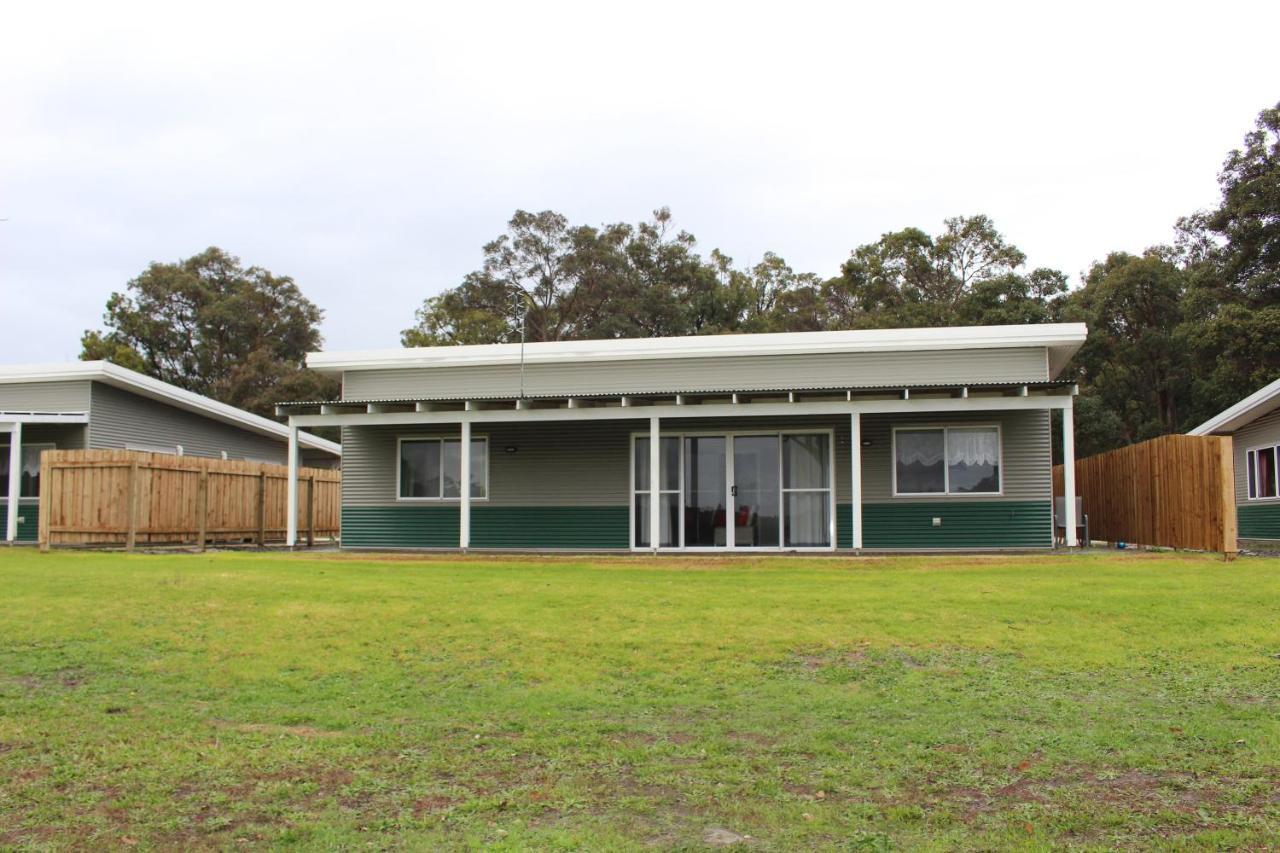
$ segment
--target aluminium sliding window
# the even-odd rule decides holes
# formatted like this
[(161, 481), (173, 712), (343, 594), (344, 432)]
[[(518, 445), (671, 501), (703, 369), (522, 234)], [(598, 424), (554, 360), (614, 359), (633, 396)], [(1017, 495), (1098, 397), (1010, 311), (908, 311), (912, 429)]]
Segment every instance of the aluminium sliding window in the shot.
[[(397, 497), (401, 500), (455, 500), (461, 497), (461, 440), (457, 438), (415, 438), (400, 438), (398, 445)], [(482, 437), (472, 439), (470, 451), (471, 470), (470, 496), (474, 499), (487, 499), (488, 481), (488, 440)]]
[(1001, 475), (1002, 459), (1001, 434), (999, 426), (948, 426), (944, 427), (901, 427), (893, 430), (893, 467), (894, 495), (901, 496), (1000, 494), (1002, 490)]

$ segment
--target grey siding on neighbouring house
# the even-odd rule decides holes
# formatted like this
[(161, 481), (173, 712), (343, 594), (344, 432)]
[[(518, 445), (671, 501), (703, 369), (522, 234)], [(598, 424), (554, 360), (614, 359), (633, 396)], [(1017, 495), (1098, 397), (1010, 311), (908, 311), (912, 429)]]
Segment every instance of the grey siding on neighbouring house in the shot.
[(324, 451), (302, 448), (299, 453), (300, 466), (325, 469), (335, 469), (340, 467), (340, 458)]
[(31, 412), (74, 412), (87, 413), (90, 408), (90, 382), (86, 380), (58, 381), (0, 384), (0, 411)]
[[(814, 388), (879, 387), (1045, 381), (1049, 379), (1046, 351), (1042, 346), (1017, 348), (879, 353), (838, 353), (632, 360), (525, 365), (524, 390), (530, 396), (762, 390)], [(516, 395), (520, 388), (520, 366), (514, 364), (464, 367), (402, 368), (345, 371), (342, 396), (353, 400)]]
[[(490, 438), (489, 505), (583, 506), (628, 505), (630, 498), (631, 434), (647, 434), (648, 419), (520, 424), (476, 424), (472, 435)], [(976, 497), (893, 497), (891, 483), (891, 431), (894, 426), (937, 424), (1000, 424), (1002, 437), (1004, 492), (997, 496), (982, 496), (982, 500), (1048, 500), (1051, 492), (1051, 434), (1047, 411), (1018, 411), (862, 416), (863, 439), (871, 444), (863, 449), (863, 502), (966, 501)], [(396, 503), (397, 436), (460, 434), (456, 425), (427, 427), (375, 426), (343, 428), (343, 504), (347, 506), (376, 506)], [(850, 419), (846, 416), (812, 416), (787, 418), (671, 419), (662, 421), (663, 432), (781, 432), (792, 430), (830, 429), (834, 435), (836, 499), (839, 504), (850, 501)]]
[(224, 450), (231, 459), (246, 458), (283, 464), (286, 460), (286, 443), (282, 440), (270, 438), (95, 381), (92, 385), (89, 433), (89, 448), (94, 449), (124, 449), (127, 444), (169, 447), (181, 444), (184, 454), (218, 458)]
[(1250, 501), (1247, 494), (1247, 472), (1246, 455), (1248, 450), (1266, 446), (1280, 446), (1280, 409), (1261, 417), (1234, 433), (1232, 437), (1233, 445), (1236, 505), (1252, 505), (1268, 503), (1267, 499)]

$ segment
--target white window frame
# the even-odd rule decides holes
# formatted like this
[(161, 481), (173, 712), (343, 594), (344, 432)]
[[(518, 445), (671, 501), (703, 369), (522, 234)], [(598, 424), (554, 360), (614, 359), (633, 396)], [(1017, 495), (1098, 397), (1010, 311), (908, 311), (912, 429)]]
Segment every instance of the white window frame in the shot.
[[(662, 433), (659, 440), (671, 438), (677, 441), (677, 484), (675, 489), (662, 489), (660, 480), (659, 496), (673, 494), (677, 496), (677, 546), (659, 546), (663, 549), (684, 548), (684, 526), (682, 520), (684, 485), (684, 449), (682, 436)], [(648, 441), (651, 437), (648, 432), (632, 433), (631, 442), (631, 458), (630, 481), (631, 485), (630, 518), (630, 539), (632, 550), (649, 551), (652, 544), (644, 546), (636, 545), (635, 516), (639, 495), (648, 495), (648, 491), (637, 491), (636, 484), (635, 454), (637, 441), (641, 439)]]
[[(461, 433), (439, 435), (409, 435), (397, 436), (396, 453), (394, 462), (395, 470), (395, 493), (397, 502), (422, 503), (460, 503), (461, 497), (444, 497), (443, 447), (441, 449), (441, 496), (407, 497), (401, 495), (401, 476), (402, 444), (407, 441), (434, 441), (442, 443), (451, 440), (461, 443)], [(472, 434), (471, 442), (484, 442), (485, 473), (483, 497), (471, 496), (471, 502), (488, 501), (490, 494), (490, 480), (492, 464), (489, 439), (487, 435)]]
[[(661, 431), (660, 438), (677, 438), (678, 444), (680, 526), (678, 546), (659, 546), (658, 551), (671, 552), (743, 553), (830, 552), (837, 549), (838, 536), (837, 521), (836, 454), (835, 430), (830, 428), (766, 428), (756, 429), (722, 430), (712, 429)], [(684, 439), (688, 437), (724, 437), (726, 441), (726, 499), (730, 498), (729, 488), (733, 485), (733, 438), (751, 436), (777, 436), (779, 440), (778, 468), (779, 482), (779, 546), (740, 546), (728, 543), (733, 534), (726, 517), (726, 546), (686, 546), (683, 513), (685, 488)], [(829, 546), (786, 546), (785, 541), (785, 506), (782, 463), (782, 436), (805, 434), (827, 434), (829, 489), (798, 489), (785, 491), (829, 491), (828, 522)], [(635, 525), (636, 506), (635, 461), (635, 442), (637, 438), (651, 438), (648, 431), (631, 432), (628, 457), (629, 479), (629, 540), (631, 552), (648, 553), (653, 550), (651, 546), (636, 546)]]
[[(50, 450), (57, 450), (55, 442), (25, 442), (21, 443), (21, 450), (24, 455), (29, 449)], [(18, 496), (19, 504), (24, 501), (29, 503), (39, 501), (39, 494), (32, 496)], [(7, 493), (8, 483), (0, 483), (0, 498), (7, 501), (9, 497)], [(9, 454), (11, 468), (14, 463), (12, 449), (12, 444), (2, 445)], [(19, 483), (22, 478), (19, 473)], [(21, 465), (21, 458), (17, 464)], [(41, 468), (40, 475), (44, 474)]]
[[(1004, 477), (1005, 473), (1003, 435), (1002, 425), (998, 423), (949, 423), (945, 424), (924, 424), (906, 425), (893, 427), (889, 462), (891, 471), (892, 493), (894, 498), (926, 499), (953, 498), (961, 499), (1002, 497), (1004, 493)], [(996, 429), (998, 448), (998, 490), (977, 492), (952, 492), (950, 488), (950, 461), (948, 455), (949, 439), (948, 432), (953, 429)], [(897, 477), (897, 438), (899, 432), (917, 431), (943, 431), (943, 456), (944, 490), (940, 492), (899, 492)]]
[[(1246, 496), (1247, 501), (1267, 502), (1280, 500), (1280, 443), (1264, 443), (1247, 448), (1245, 452), (1246, 468), (1245, 478)], [(1273, 450), (1273, 480), (1276, 484), (1277, 495), (1268, 496), (1259, 496), (1257, 493), (1260, 482), (1259, 470), (1257, 466), (1261, 451), (1269, 449)], [(1254, 479), (1250, 483), (1250, 474)]]
[[(786, 487), (784, 440), (787, 436), (809, 434), (823, 434), (828, 435), (827, 449), (830, 463), (834, 461), (835, 451), (833, 434), (820, 431), (783, 431), (778, 433), (779, 443), (779, 466), (778, 470), (780, 499), (779, 524), (779, 534), (780, 544), (784, 549), (799, 550), (807, 548), (812, 549), (827, 550), (826, 546), (786, 546), (786, 499), (789, 494), (802, 494), (811, 493), (828, 495), (830, 502), (829, 512), (834, 511), (835, 501), (835, 482), (834, 465), (828, 464), (828, 487)], [(829, 534), (834, 545), (835, 539), (834, 527)], [(754, 548), (750, 550), (766, 550), (768, 549)]]

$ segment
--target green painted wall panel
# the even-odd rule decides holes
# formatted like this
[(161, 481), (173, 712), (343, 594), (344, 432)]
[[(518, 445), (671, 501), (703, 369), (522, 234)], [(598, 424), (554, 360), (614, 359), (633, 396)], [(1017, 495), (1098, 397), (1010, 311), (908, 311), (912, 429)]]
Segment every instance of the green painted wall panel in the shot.
[(473, 506), (471, 545), (476, 548), (564, 548), (587, 549), (627, 549), (629, 534), (629, 508), (625, 506), (527, 506), (523, 507)]
[[(866, 504), (863, 508), (863, 527), (864, 547), (893, 549), (972, 548), (1046, 548), (1052, 546), (1051, 501), (981, 501), (953, 500), (945, 502), (902, 502)], [(932, 520), (936, 517), (943, 519), (941, 527), (933, 527)]]
[(837, 535), (836, 540), (837, 548), (846, 549), (852, 548), (852, 504), (846, 503), (838, 503), (836, 516), (837, 526)]
[(1241, 505), (1237, 507), (1238, 537), (1242, 539), (1280, 539), (1280, 503)]
[[(19, 511), (20, 520), (18, 524), (17, 541), (24, 542), (34, 542), (38, 541), (39, 506), (37, 501), (28, 502), (24, 501), (20, 504)], [(0, 499), (0, 530), (4, 530), (2, 539), (7, 540), (8, 536), (7, 521), (7, 501)]]
[[(864, 547), (875, 549), (929, 549), (1040, 548), (1051, 546), (1051, 506), (1049, 501), (977, 501), (911, 502), (866, 504), (863, 509)], [(509, 507), (474, 505), (472, 511), (472, 548), (582, 549), (627, 549), (629, 533), (628, 507), (604, 507)], [(346, 507), (343, 511), (342, 544), (347, 547), (428, 548), (456, 548), (458, 543), (458, 513), (456, 505), (440, 506), (399, 505), (376, 507)], [(837, 505), (837, 547), (852, 548), (852, 513), (850, 503)], [(1280, 539), (1280, 518), (1278, 512), (1274, 537)], [(933, 517), (943, 518), (942, 527), (932, 527)]]
[[(626, 506), (604, 507), (501, 507), (473, 503), (471, 517), (471, 546), (477, 548), (627, 549), (629, 534), (629, 510)], [(457, 504), (439, 506), (403, 505), (372, 507), (344, 507), (342, 515), (342, 544), (348, 547), (426, 548), (457, 548), (459, 540), (459, 516)]]
[(371, 507), (343, 507), (341, 523), (341, 542), (344, 547), (456, 548), (459, 541), (459, 513), (456, 505), (426, 505), (404, 504), (393, 506)]

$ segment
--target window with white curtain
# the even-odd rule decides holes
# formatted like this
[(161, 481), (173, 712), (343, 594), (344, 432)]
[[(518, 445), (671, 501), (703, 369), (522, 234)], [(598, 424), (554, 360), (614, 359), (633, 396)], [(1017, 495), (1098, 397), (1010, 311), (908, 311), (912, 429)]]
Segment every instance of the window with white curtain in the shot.
[(1001, 492), (1001, 434), (998, 426), (959, 426), (955, 427), (899, 428), (894, 430), (894, 493), (898, 495), (964, 494), (996, 494)]
[[(55, 449), (54, 443), (23, 443), (22, 448), (22, 464), (19, 481), (19, 498), (39, 498), (41, 451)], [(0, 444), (0, 500), (7, 497), (10, 463), (10, 446)]]

